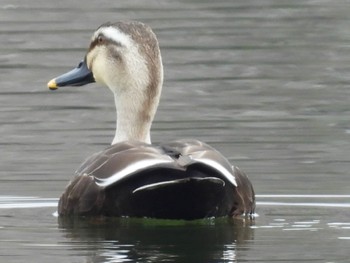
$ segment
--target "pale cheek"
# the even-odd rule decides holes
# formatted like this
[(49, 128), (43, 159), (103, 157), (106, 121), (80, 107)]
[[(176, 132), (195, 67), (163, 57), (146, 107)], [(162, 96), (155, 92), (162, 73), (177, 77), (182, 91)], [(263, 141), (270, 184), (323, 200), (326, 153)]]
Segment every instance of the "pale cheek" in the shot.
[(88, 53), (86, 57), (88, 68), (92, 71), (94, 78), (97, 83), (105, 84), (106, 82), (103, 77), (104, 76), (105, 66), (105, 62), (103, 58), (104, 56), (105, 50), (100, 47), (96, 47)]
[(92, 69), (95, 80), (100, 83), (105, 84), (105, 82), (102, 76), (103, 76), (103, 72), (105, 72), (105, 67), (104, 63), (101, 59), (97, 57), (94, 61), (93, 66), (92, 64)]
[(93, 52), (89, 52), (88, 54), (87, 52), (86, 58), (86, 62), (89, 70), (92, 70), (93, 54), (94, 56)]

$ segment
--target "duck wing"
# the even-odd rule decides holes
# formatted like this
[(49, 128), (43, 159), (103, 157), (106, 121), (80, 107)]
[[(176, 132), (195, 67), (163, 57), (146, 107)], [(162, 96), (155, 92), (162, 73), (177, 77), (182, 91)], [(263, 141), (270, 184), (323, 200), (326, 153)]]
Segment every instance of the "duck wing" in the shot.
[(98, 214), (118, 216), (124, 215), (131, 216), (143, 216), (163, 218), (174, 218), (191, 219), (211, 216), (236, 215), (246, 212), (251, 213), (254, 209), (254, 191), (248, 178), (237, 168), (232, 166), (218, 151), (206, 144), (197, 140), (179, 140), (156, 146), (138, 142), (124, 142), (113, 145), (87, 159), (76, 172), (76, 176), (66, 189), (59, 202), (59, 214), (97, 215)]

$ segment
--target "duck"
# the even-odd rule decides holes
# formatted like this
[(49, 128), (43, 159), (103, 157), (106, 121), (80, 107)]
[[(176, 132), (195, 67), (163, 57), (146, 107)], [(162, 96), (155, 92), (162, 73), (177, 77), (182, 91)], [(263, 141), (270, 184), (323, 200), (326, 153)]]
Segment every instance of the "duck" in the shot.
[(159, 44), (156, 36), (150, 26), (138, 21), (120, 21), (115, 23), (108, 22), (99, 26), (92, 36), (90, 44), (84, 57), (77, 67), (49, 81), (47, 85), (50, 90), (56, 90), (60, 87), (69, 86), (80, 86), (95, 82), (108, 87), (113, 94), (116, 108), (116, 130), (114, 138), (110, 146), (86, 159), (78, 169), (60, 197), (57, 211), (59, 216), (74, 216), (133, 217), (167, 219), (193, 220), (206, 218), (252, 216), (255, 210), (255, 193), (251, 182), (245, 173), (231, 163), (217, 150), (205, 143), (196, 139), (182, 139), (155, 144), (151, 144), (151, 126), (159, 103), (163, 82), (163, 67)]

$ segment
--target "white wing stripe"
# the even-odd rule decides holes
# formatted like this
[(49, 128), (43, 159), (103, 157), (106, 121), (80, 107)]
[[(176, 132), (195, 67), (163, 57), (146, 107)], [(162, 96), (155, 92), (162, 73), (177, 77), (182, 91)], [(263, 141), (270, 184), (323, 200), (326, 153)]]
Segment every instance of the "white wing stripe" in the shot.
[(156, 188), (160, 186), (168, 185), (173, 184), (177, 184), (182, 183), (186, 181), (191, 181), (189, 180), (194, 179), (197, 181), (210, 181), (221, 182), (224, 187), (225, 183), (223, 180), (222, 180), (216, 177), (207, 177), (203, 178), (197, 177), (193, 177), (195, 178), (186, 178), (174, 180), (159, 182), (142, 186), (134, 190), (133, 193), (135, 193), (142, 190)]
[(105, 179), (103, 179), (95, 178), (96, 182), (96, 184), (102, 187), (106, 187), (115, 183), (131, 174), (135, 173), (136, 171), (143, 170), (147, 169), (160, 164), (168, 164), (173, 163), (173, 160), (150, 159), (149, 159), (147, 160), (143, 160), (133, 163), (133, 164), (126, 167), (122, 170), (109, 177)]
[(135, 193), (139, 191), (144, 190), (148, 188), (149, 189), (156, 188), (157, 186), (168, 185), (172, 184), (179, 183), (179, 180), (170, 180), (172, 181), (167, 181), (155, 183), (142, 186), (134, 190), (133, 193)]
[(237, 183), (233, 174), (229, 171), (223, 166), (219, 163), (211, 159), (205, 158), (193, 158), (193, 160), (204, 164), (209, 166), (221, 173), (223, 175), (224, 175), (226, 179), (232, 183), (233, 185), (237, 187)]

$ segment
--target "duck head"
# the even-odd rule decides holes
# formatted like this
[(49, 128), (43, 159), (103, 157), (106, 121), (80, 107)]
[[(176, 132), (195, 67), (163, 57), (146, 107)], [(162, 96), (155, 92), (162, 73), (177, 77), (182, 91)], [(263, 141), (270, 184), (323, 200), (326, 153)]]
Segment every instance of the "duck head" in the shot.
[(107, 23), (100, 26), (94, 33), (91, 39), (90, 45), (84, 59), (79, 63), (78, 67), (60, 76), (53, 79), (48, 83), (48, 87), (52, 90), (65, 86), (81, 86), (95, 81), (98, 83), (108, 86), (114, 95), (117, 113), (117, 123), (116, 134), (112, 144), (127, 140), (135, 140), (150, 143), (150, 128), (158, 105), (162, 87), (163, 79), (163, 69), (159, 45), (155, 35), (149, 26), (139, 22), (119, 22), (115, 23)]

